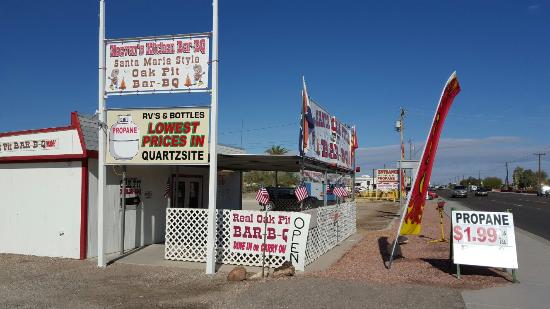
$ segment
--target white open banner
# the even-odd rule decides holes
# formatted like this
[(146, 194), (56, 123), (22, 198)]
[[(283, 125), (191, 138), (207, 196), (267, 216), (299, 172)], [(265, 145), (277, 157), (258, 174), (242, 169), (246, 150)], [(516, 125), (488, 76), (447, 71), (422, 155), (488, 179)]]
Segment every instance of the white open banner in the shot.
[(105, 91), (107, 95), (113, 95), (162, 92), (184, 92), (202, 90), (207, 90), (209, 85), (209, 35), (186, 35), (182, 36), (140, 38), (124, 40), (109, 40), (106, 45)]
[(516, 247), (514, 227), (513, 214), (506, 212), (459, 211), (453, 211), (452, 215), (453, 259), (455, 264), (473, 265), (514, 269), (518, 268)]
[(130, 165), (134, 164), (149, 165), (167, 164), (190, 165), (208, 164), (209, 118), (209, 107), (183, 107), (182, 108), (160, 109), (116, 109), (107, 111), (108, 140), (106, 157), (106, 164), (121, 165)]
[[(305, 265), (305, 255), (310, 219), (311, 215), (298, 212), (283, 212), (273, 211), (268, 213), (266, 218), (265, 212), (260, 211), (232, 210), (230, 216), (230, 248), (231, 252), (255, 254), (261, 254), (265, 251), (265, 256), (284, 256), (287, 261), (291, 261), (294, 267), (298, 270), (304, 271)], [(264, 246), (264, 230), (266, 234), (266, 241)]]

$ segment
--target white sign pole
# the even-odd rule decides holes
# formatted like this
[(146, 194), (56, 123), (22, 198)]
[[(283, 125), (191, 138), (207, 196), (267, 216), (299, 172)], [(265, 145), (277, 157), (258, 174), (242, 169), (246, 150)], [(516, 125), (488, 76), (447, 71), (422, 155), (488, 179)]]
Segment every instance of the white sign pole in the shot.
[(104, 128), (105, 120), (105, 93), (104, 89), (105, 67), (104, 47), (105, 39), (105, 4), (104, 0), (100, 0), (99, 27), (99, 73), (98, 79), (99, 83), (98, 100), (99, 124), (98, 141), (98, 196), (97, 200), (98, 214), (98, 245), (98, 267), (102, 268), (106, 267), (106, 260), (104, 247), (105, 243), (104, 234), (104, 198), (105, 176), (105, 142), (106, 138)]
[(213, 0), (213, 19), (212, 42), (212, 77), (211, 100), (211, 119), (210, 124), (211, 128), (210, 137), (210, 157), (209, 180), (209, 196), (208, 219), (207, 241), (206, 264), (206, 274), (214, 274), (216, 262), (216, 209), (217, 187), (217, 134), (218, 114), (217, 116), (218, 90), (218, 0)]

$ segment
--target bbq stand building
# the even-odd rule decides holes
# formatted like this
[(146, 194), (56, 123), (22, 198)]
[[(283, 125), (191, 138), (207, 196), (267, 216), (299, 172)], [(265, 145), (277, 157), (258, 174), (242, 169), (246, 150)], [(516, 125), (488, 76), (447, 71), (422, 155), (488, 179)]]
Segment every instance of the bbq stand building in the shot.
[[(354, 129), (341, 123), (324, 109), (310, 100), (304, 85), (300, 155), (274, 156), (244, 154), (242, 149), (217, 144), (217, 0), (213, 5), (213, 33), (104, 40), (104, 1), (100, 1), (99, 92), (98, 115), (86, 116), (72, 113), (70, 126), (5, 133), (0, 134), (0, 188), (3, 198), (1, 206), (0, 252), (83, 259), (97, 257), (99, 268), (107, 265), (107, 255), (156, 243), (164, 243), (166, 260), (206, 262), (206, 273), (214, 273), (216, 263), (259, 266), (266, 262), (271, 267), (279, 266), (291, 253), (300, 254), (300, 270), (355, 232), (355, 201), (326, 205), (302, 211), (279, 211), (268, 214), (242, 210), (242, 171), (258, 170), (305, 172), (353, 174)], [(192, 92), (210, 92), (212, 99), (211, 106), (161, 107), (130, 109), (105, 108), (105, 98), (114, 95)], [(157, 70), (174, 76), (153, 81), (142, 70), (145, 64), (148, 70)], [(236, 233), (237, 229), (254, 231), (254, 235), (267, 235), (262, 239)], [(160, 54), (171, 62), (156, 62), (154, 56)]]
[[(0, 206), (0, 252), (81, 259), (96, 258), (98, 250), (98, 155), (97, 116), (80, 115), (75, 112), (71, 114), (69, 126), (0, 133), (0, 190), (4, 201)], [(120, 252), (164, 242), (165, 259), (177, 261), (205, 262), (209, 195), (207, 191), (209, 183), (208, 166), (149, 165), (131, 165), (124, 168), (118, 165), (109, 165), (106, 172), (104, 235), (105, 239), (105, 255), (115, 256)], [(252, 213), (242, 209), (242, 172), (254, 170), (298, 172), (305, 168), (307, 174), (324, 175), (328, 173), (349, 174), (350, 170), (311, 158), (294, 155), (273, 156), (246, 154), (242, 149), (218, 144), (217, 199), (217, 234), (216, 263), (262, 266), (262, 254), (233, 251), (230, 240), (232, 213)], [(355, 232), (355, 202), (351, 201), (303, 210), (310, 218), (305, 246), (305, 265), (309, 264)], [(285, 259), (284, 255), (267, 255), (266, 264), (273, 267), (279, 266)], [(289, 212), (299, 212), (300, 206), (294, 201), (286, 201)], [(278, 215), (284, 211), (275, 211)]]

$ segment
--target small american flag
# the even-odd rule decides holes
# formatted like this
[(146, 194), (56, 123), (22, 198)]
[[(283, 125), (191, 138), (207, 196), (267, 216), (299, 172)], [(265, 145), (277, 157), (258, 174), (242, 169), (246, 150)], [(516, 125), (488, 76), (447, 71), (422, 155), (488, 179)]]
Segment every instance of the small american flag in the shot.
[(343, 187), (335, 187), (333, 191), (335, 195), (336, 195), (341, 198), (344, 197), (348, 196), (348, 194), (347, 190)]
[(269, 201), (269, 194), (267, 190), (263, 187), (259, 189), (256, 196), (256, 200), (262, 205), (266, 205)]
[(171, 190), (170, 177), (169, 177), (166, 183), (165, 189), (164, 191), (164, 195), (163, 195), (165, 199), (167, 199), (171, 197)]
[(299, 203), (300, 202), (301, 202), (309, 196), (308, 193), (307, 188), (304, 186), (300, 186), (295, 189), (295, 195)]

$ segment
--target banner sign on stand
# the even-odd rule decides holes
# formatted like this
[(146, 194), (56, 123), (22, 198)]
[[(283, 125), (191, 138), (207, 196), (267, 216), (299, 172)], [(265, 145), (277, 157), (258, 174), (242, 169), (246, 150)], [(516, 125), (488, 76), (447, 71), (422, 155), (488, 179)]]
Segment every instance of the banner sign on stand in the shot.
[(161, 92), (185, 92), (201, 90), (207, 91), (209, 83), (209, 35), (203, 34), (199, 35), (189, 35), (179, 36), (138, 38), (123, 40), (109, 40), (106, 45), (105, 91), (107, 95), (114, 95)]
[[(141, 180), (137, 178), (133, 177), (134, 178), (126, 178), (125, 183), (125, 206), (127, 207), (138, 206), (141, 201)], [(123, 183), (121, 180), (120, 185), (120, 194), (122, 198)], [(122, 207), (122, 202), (121, 205)]]
[(377, 190), (387, 191), (394, 190), (398, 189), (399, 177), (399, 169), (376, 169), (376, 186)]
[[(259, 211), (235, 210), (230, 212), (230, 248), (231, 252), (255, 254), (260, 254), (265, 251), (266, 256), (283, 256), (294, 265), (297, 270), (304, 270), (305, 264), (305, 255), (307, 239), (309, 230), (310, 215), (298, 212), (284, 212), (272, 211), (267, 214), (267, 218), (264, 212)], [(266, 233), (266, 241), (264, 246), (264, 233)], [(267, 229), (265, 229), (266, 225), (267, 220)]]
[(463, 211), (453, 211), (452, 214), (453, 259), (455, 264), (473, 265), (514, 269), (518, 268), (513, 216), (513, 213), (502, 212)]
[(119, 109), (107, 111), (108, 140), (106, 158), (106, 164), (117, 165), (147, 165), (170, 164), (184, 165), (189, 164), (197, 165), (208, 164), (209, 116), (209, 107), (191, 107), (189, 108), (155, 109)]

